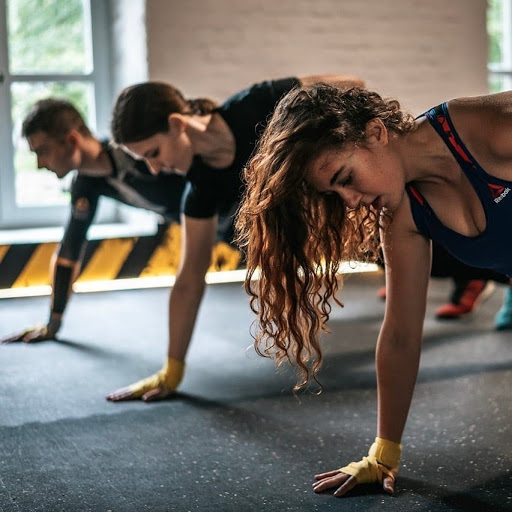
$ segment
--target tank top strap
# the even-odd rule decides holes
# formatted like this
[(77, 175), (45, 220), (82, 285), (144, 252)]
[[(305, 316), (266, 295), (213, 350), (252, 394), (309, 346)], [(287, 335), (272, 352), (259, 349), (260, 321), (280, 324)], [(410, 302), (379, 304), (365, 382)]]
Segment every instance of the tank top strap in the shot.
[(459, 136), (453, 124), (448, 111), (446, 101), (426, 112), (425, 115), (433, 127), (443, 140), (465, 173), (470, 179), (475, 177), (475, 170), (477, 174), (486, 173), (471, 154)]

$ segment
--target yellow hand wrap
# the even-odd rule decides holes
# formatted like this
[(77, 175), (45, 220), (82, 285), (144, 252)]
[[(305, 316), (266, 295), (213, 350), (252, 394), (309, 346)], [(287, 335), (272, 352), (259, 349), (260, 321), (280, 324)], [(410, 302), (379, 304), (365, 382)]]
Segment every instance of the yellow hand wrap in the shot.
[(356, 477), (358, 483), (369, 483), (377, 481), (382, 483), (385, 475), (390, 476), (394, 482), (395, 478), (391, 470), (398, 470), (402, 449), (401, 444), (377, 437), (370, 448), (368, 455), (358, 462), (353, 462), (339, 470), (339, 471)]
[(145, 379), (139, 381), (129, 386), (134, 398), (138, 398), (142, 396), (146, 393), (154, 389), (159, 388), (167, 391), (176, 389), (180, 383), (184, 374), (185, 364), (183, 361), (179, 361), (173, 358), (168, 357), (166, 364), (159, 372)]

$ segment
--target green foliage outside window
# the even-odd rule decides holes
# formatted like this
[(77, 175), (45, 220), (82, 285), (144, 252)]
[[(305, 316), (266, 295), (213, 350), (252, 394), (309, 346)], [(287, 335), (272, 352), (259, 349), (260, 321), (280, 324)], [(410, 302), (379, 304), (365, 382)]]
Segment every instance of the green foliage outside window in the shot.
[[(13, 125), (14, 166), (16, 179), (16, 200), (19, 205), (61, 204), (68, 201), (67, 187), (70, 180), (57, 180), (53, 174), (37, 170), (36, 158), (21, 135), (22, 122), (34, 103), (43, 98), (58, 97), (71, 101), (84, 117), (92, 130), (91, 122), (94, 100), (92, 83), (87, 80), (74, 80), (69, 75), (85, 75), (92, 71), (89, 10), (89, 0), (7, 0), (7, 14), (9, 71), (13, 79), (11, 85), (11, 113)], [(40, 75), (42, 81), (24, 80), (24, 75)], [(57, 81), (48, 80), (44, 75), (58, 75)]]
[(11, 74), (89, 72), (90, 61), (87, 47), (86, 26), (84, 14), (84, 5), (82, 0), (8, 0), (9, 61)]
[(503, 41), (503, 15), (502, 0), (488, 0), (487, 19), (488, 45), (488, 62), (491, 64), (500, 64), (503, 60), (503, 51), (502, 47)]

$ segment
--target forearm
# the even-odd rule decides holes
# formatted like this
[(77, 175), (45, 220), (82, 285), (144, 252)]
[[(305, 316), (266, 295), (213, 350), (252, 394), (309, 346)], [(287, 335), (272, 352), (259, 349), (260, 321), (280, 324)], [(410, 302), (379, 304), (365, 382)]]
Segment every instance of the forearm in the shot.
[(79, 262), (58, 257), (53, 267), (52, 295), (50, 315), (48, 323), (48, 328), (56, 333), (59, 329), (61, 324), (61, 320), (69, 299), (72, 285), (79, 271), (80, 266)]
[(377, 348), (376, 357), (378, 392), (378, 437), (400, 443), (409, 410), (418, 371), (421, 345), (420, 340), (416, 343), (400, 343), (385, 341), (385, 336), (381, 336)]
[(193, 332), (198, 312), (205, 288), (204, 275), (192, 281), (185, 282), (178, 277), (175, 286), (172, 288), (169, 301), (169, 341), (168, 356), (180, 361), (184, 360), (188, 349)]

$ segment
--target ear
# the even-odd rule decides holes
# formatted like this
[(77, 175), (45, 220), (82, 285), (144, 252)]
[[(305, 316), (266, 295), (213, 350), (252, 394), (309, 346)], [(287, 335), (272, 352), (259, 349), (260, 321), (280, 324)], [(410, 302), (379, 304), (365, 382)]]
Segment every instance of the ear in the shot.
[(375, 118), (367, 123), (366, 128), (366, 141), (368, 146), (370, 147), (375, 145), (380, 146), (386, 146), (388, 143), (388, 131), (381, 119)]
[(186, 126), (187, 122), (185, 118), (182, 114), (176, 113), (171, 113), (168, 117), (169, 129), (172, 135), (178, 135), (185, 131)]
[(71, 144), (73, 148), (77, 149), (80, 145), (83, 137), (82, 136), (79, 131), (75, 129), (71, 129), (65, 137), (66, 142)]

